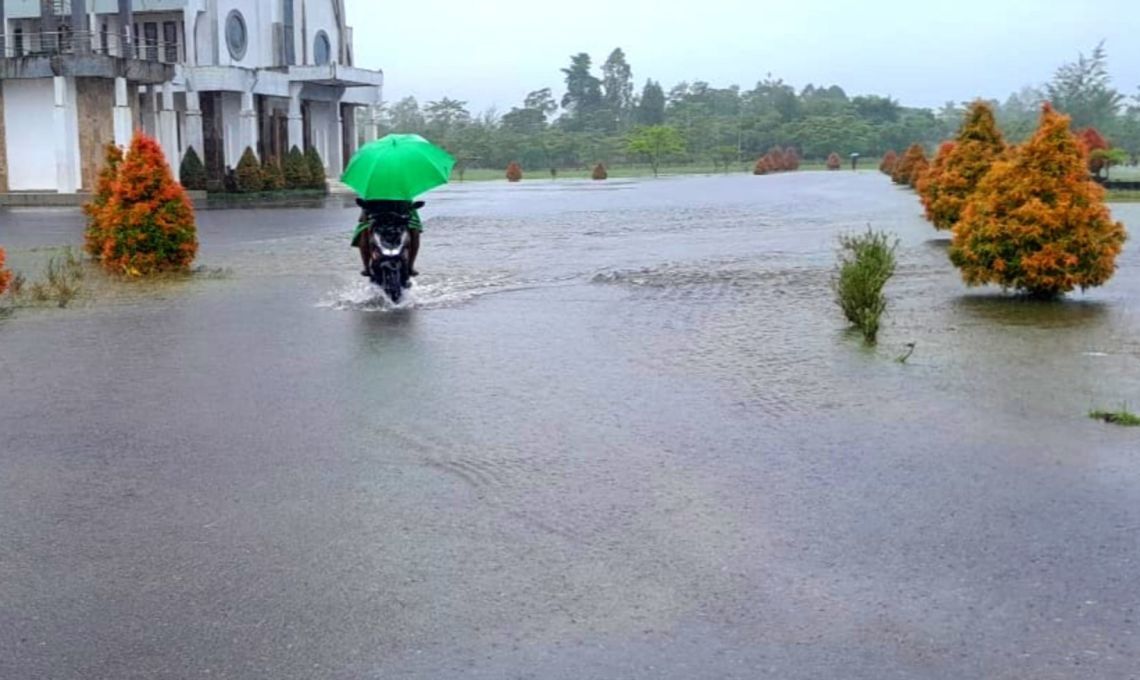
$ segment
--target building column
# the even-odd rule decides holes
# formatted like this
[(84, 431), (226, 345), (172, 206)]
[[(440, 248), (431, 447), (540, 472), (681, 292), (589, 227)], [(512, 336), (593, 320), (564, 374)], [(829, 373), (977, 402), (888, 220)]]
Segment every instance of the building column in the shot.
[(198, 91), (186, 90), (185, 130), (184, 143), (185, 148), (193, 148), (201, 160), (205, 158), (203, 120), (200, 104), (200, 99)]
[[(239, 161), (246, 148), (251, 148), (256, 154), (259, 136), (257, 112), (255, 104), (255, 95), (251, 92), (242, 92), (241, 97), (241, 106), (239, 128)], [(236, 168), (236, 161), (234, 167)]]
[(290, 99), (288, 115), (288, 143), (289, 147), (286, 151), (287, 154), (294, 146), (303, 152), (305, 150), (303, 118), (301, 103), (301, 96), (302, 84), (290, 84)]
[(343, 161), (344, 139), (344, 124), (342, 116), (342, 108), (339, 98), (330, 104), (332, 108), (332, 128), (329, 135), (329, 143), (328, 158), (326, 158), (327, 173), (330, 178), (339, 178), (344, 169)]
[(69, 118), (69, 107), (74, 103), (69, 101), (68, 77), (57, 76), (53, 78), (54, 92), (53, 122), (55, 154), (57, 173), (56, 189), (60, 193), (76, 193), (79, 187), (78, 176), (79, 161), (75, 148), (77, 144)]
[(165, 82), (162, 88), (161, 109), (158, 114), (158, 139), (169, 164), (173, 175), (176, 180), (180, 179), (180, 167), (182, 156), (178, 143), (177, 115), (174, 105), (174, 94), (172, 82)]
[(132, 112), (130, 107), (129, 96), (130, 89), (126, 78), (118, 77), (115, 81), (115, 103), (113, 111), (114, 140), (116, 145), (126, 149), (130, 144), (133, 130)]

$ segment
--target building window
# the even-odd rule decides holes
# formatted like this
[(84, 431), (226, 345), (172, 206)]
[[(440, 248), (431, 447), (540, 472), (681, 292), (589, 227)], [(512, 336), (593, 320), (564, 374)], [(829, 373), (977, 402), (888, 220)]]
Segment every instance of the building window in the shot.
[(108, 24), (104, 21), (101, 25), (99, 40), (100, 50), (103, 54), (109, 54), (108, 43)]
[(157, 23), (153, 22), (146, 22), (144, 25), (144, 34), (146, 59), (150, 61), (158, 61), (159, 52), (158, 29)]
[(15, 57), (20, 57), (24, 55), (24, 34), (22, 28), (15, 28), (13, 35), (13, 47)]
[(328, 36), (326, 32), (322, 30), (316, 34), (314, 45), (314, 63), (319, 66), (328, 65), (331, 60), (331, 44)]
[(246, 24), (240, 11), (236, 10), (232, 10), (227, 17), (225, 31), (226, 43), (230, 54), (233, 59), (239, 61), (243, 59), (246, 53), (248, 36)]
[(178, 28), (177, 22), (169, 21), (163, 23), (163, 41), (164, 61), (168, 63), (175, 63), (179, 61)]

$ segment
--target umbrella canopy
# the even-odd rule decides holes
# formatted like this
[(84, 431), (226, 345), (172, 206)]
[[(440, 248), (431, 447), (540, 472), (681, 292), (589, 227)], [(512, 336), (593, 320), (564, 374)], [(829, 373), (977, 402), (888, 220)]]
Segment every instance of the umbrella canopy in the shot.
[(447, 183), (455, 161), (450, 154), (418, 135), (410, 134), (392, 134), (362, 146), (352, 158), (341, 179), (343, 183), (353, 189), (365, 200), (389, 200), (410, 201), (429, 190)]

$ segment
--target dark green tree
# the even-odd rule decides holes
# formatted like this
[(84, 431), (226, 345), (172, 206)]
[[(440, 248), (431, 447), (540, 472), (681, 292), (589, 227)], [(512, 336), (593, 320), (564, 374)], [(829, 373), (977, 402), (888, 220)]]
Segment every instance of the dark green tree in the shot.
[(297, 190), (309, 188), (312, 183), (312, 179), (308, 164), (304, 155), (297, 146), (293, 146), (286, 156), (283, 165), (283, 171), (286, 189)]
[(309, 188), (325, 191), (327, 188), (325, 166), (323, 161), (315, 147), (310, 146), (305, 153), (305, 159), (308, 170), (310, 183)]
[(205, 191), (207, 187), (207, 173), (201, 159), (192, 146), (187, 149), (180, 166), (180, 182), (186, 189), (196, 191)]
[(241, 193), (256, 193), (263, 190), (263, 179), (260, 162), (252, 148), (246, 147), (235, 171), (237, 191)]
[(1112, 87), (1107, 68), (1107, 54), (1102, 40), (1088, 57), (1081, 53), (1076, 61), (1062, 65), (1046, 87), (1048, 98), (1055, 108), (1071, 117), (1074, 130), (1089, 127), (1104, 129), (1110, 128), (1125, 100), (1124, 96)]
[(645, 126), (659, 125), (665, 123), (665, 115), (666, 101), (664, 92), (659, 82), (647, 79), (637, 106), (636, 117), (637, 124)]
[(573, 131), (588, 129), (595, 120), (603, 102), (601, 81), (591, 73), (592, 60), (588, 53), (580, 53), (571, 57), (571, 65), (563, 70), (567, 89), (561, 103), (566, 112), (567, 128)]
[(624, 129), (629, 123), (632, 117), (634, 90), (631, 68), (622, 49), (618, 47), (611, 53), (602, 67), (603, 104), (616, 129)]

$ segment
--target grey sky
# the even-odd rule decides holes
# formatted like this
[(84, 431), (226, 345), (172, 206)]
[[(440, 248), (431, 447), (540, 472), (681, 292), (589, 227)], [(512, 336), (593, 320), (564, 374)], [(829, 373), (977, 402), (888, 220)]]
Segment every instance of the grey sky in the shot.
[(908, 105), (937, 107), (947, 100), (967, 100), (979, 96), (1004, 99), (1011, 91), (1047, 80), (1058, 65), (1106, 38), (1114, 85), (1131, 96), (1140, 84), (1140, 13), (1135, 0), (772, 0), (705, 0), (701, 2), (600, 0), (566, 2), (439, 0), (404, 2), (347, 0), (349, 23), (354, 26), (357, 64), (386, 70), (385, 98), (391, 102), (412, 94), (422, 102), (446, 95), (467, 101), (473, 113), (495, 105), (501, 113), (520, 103), (527, 92), (550, 86), (559, 97), (563, 89), (560, 71), (573, 53), (587, 51), (598, 66), (616, 45), (625, 50), (639, 88), (649, 76), (668, 88), (679, 81), (701, 79), (722, 87), (735, 83), (749, 89), (768, 72), (800, 88), (807, 83), (841, 85), (850, 93), (888, 94)]

